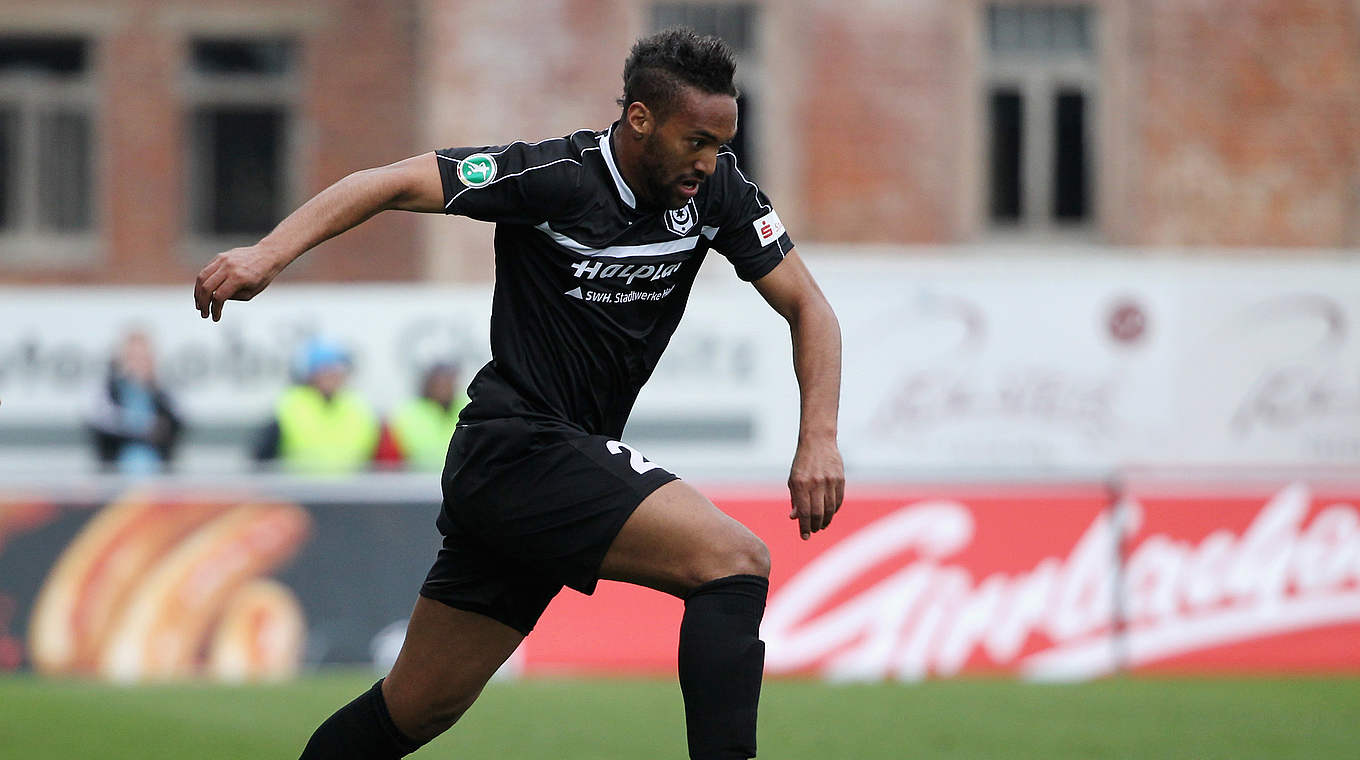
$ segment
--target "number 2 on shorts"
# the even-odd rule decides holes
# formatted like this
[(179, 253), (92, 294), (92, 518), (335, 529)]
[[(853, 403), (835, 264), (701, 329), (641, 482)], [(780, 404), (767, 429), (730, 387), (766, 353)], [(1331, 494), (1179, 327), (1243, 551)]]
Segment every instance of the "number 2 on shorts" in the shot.
[(629, 451), (629, 465), (639, 474), (644, 474), (649, 471), (658, 467), (658, 464), (648, 461), (642, 454), (632, 447), (619, 441), (610, 440), (604, 445), (609, 453), (615, 455), (620, 454), (624, 450)]

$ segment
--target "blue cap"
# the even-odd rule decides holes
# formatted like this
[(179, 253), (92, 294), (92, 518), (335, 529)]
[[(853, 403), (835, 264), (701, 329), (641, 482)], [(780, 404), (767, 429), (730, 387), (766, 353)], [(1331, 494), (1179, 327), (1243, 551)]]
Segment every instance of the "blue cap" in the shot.
[(320, 337), (313, 337), (304, 344), (296, 359), (296, 369), (300, 378), (304, 380), (327, 368), (340, 367), (348, 369), (350, 362), (349, 353), (339, 344)]

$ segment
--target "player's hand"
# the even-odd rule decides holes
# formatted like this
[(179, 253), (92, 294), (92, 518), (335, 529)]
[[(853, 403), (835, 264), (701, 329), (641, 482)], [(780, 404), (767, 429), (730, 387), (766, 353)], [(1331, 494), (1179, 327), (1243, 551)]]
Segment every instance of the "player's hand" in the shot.
[(803, 540), (808, 540), (812, 534), (827, 527), (842, 504), (844, 493), (844, 470), (841, 456), (834, 439), (799, 442), (794, 458), (788, 483), (792, 508), (789, 518), (798, 520), (800, 535)]
[(218, 254), (197, 276), (194, 291), (195, 307), (203, 318), (211, 317), (214, 322), (220, 321), (222, 309), (226, 300), (248, 301), (264, 289), (289, 261), (277, 253), (257, 244), (253, 246), (241, 247)]

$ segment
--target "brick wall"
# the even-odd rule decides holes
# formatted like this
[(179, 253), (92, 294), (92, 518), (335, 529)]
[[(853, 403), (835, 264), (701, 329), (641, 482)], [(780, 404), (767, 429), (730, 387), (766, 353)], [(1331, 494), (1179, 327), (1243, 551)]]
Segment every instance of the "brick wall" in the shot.
[(958, 32), (953, 0), (910, 0), (906, 2), (866, 2), (861, 12), (847, 13), (843, 2), (808, 2), (802, 14), (808, 24), (799, 46), (805, 52), (808, 77), (796, 108), (802, 134), (798, 145), (781, 147), (803, 153), (803, 174), (791, 188), (802, 194), (803, 217), (795, 223), (809, 239), (860, 242), (948, 243), (958, 239), (963, 223), (954, 200), (960, 182), (959, 169), (966, 145), (961, 127), (961, 102), (968, 80), (960, 74), (965, 64), (965, 41)]
[[(298, 202), (350, 171), (437, 147), (550, 137), (614, 120), (622, 62), (632, 41), (647, 30), (650, 4), (641, 0), (507, 0), (495, 4), (432, 0), (237, 1), (223, 11), (186, 0), (54, 2), (36, 14), (27, 0), (0, 0), (0, 21), (7, 30), (77, 30), (97, 38), (100, 254), (88, 267), (0, 266), (1, 281), (182, 282), (206, 256), (185, 234), (184, 110), (179, 81), (189, 34), (212, 29), (293, 30), (305, 44), (299, 111)], [(1351, 0), (1091, 0), (1101, 19), (1095, 241), (1117, 245), (1294, 246), (1331, 248), (1360, 246), (1360, 5)], [(760, 3), (762, 181), (799, 241), (950, 245), (992, 239), (984, 215), (985, 178), (981, 86), (984, 0), (770, 0)], [(464, 220), (386, 214), (309, 255), (291, 276), (305, 280), (485, 280), (491, 275), (490, 226)]]
[[(307, 167), (304, 196), (309, 196), (351, 172), (404, 159), (422, 150), (417, 139), (420, 132), (419, 20), (415, 0), (330, 0), (316, 10), (323, 20), (311, 30), (304, 109), (309, 122), (302, 159)], [(409, 280), (422, 277), (422, 253), (419, 247), (417, 221), (412, 214), (387, 213), (370, 220), (362, 226), (317, 248), (305, 258), (309, 278), (342, 281)], [(307, 7), (323, 4), (300, 2)]]
[(1133, 52), (1139, 83), (1133, 112), (1142, 171), (1136, 181), (1138, 229), (1129, 242), (1147, 244), (1345, 247), (1360, 244), (1356, 218), (1360, 207), (1360, 7), (1350, 0), (1153, 0), (1133, 26)]
[[(93, 259), (81, 263), (53, 265), (38, 261), (8, 263), (0, 255), (0, 282), (188, 283), (214, 249), (188, 232), (186, 134), (188, 107), (183, 85), (190, 39), (197, 35), (292, 35), (301, 43), (300, 98), (294, 110), (296, 205), (346, 173), (410, 155), (415, 143), (417, 28), (413, 2), (383, 2), (379, 0), (246, 0), (218, 10), (190, 0), (131, 0), (53, 3), (36, 12), (30, 0), (0, 0), (0, 28), (11, 34), (77, 34), (93, 42), (92, 71), (98, 90), (94, 124), (97, 250)], [(328, 243), (305, 259), (290, 276), (305, 280), (399, 280), (417, 278), (421, 269), (414, 219), (389, 214), (353, 234)]]

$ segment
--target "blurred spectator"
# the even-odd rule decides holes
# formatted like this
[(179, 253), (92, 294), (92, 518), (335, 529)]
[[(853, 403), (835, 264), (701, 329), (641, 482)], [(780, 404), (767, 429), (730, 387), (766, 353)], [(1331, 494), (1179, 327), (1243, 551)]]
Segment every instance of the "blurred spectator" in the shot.
[(376, 458), (379, 462), (388, 465), (402, 463), (409, 469), (428, 470), (439, 470), (443, 467), (449, 443), (461, 411), (468, 401), (460, 389), (460, 375), (456, 364), (440, 362), (430, 366), (422, 375), (418, 397), (407, 402), (398, 409), (389, 422)]
[(130, 474), (150, 474), (166, 471), (171, 461), (183, 426), (170, 395), (157, 383), (153, 350), (147, 336), (142, 331), (131, 331), (124, 335), (110, 366), (106, 381), (100, 387), (87, 420), (98, 460), (104, 469)]
[(350, 358), (342, 347), (315, 337), (302, 347), (295, 366), (298, 383), (286, 390), (276, 402), (274, 418), (267, 424), (256, 443), (253, 455), (257, 462), (275, 462), (288, 471), (312, 473), (347, 473), (364, 469), (372, 459), (379, 437), (379, 421), (367, 402), (357, 393), (345, 388), (350, 372)]

